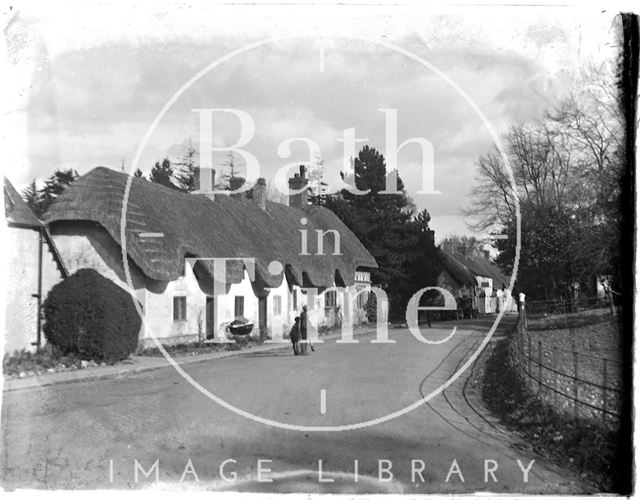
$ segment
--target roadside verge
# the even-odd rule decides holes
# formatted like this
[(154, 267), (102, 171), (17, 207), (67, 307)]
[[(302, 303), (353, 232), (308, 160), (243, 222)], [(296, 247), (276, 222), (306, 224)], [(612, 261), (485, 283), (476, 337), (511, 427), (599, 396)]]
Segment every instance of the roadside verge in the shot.
[[(23, 378), (2, 379), (2, 392), (33, 389), (59, 384), (123, 377), (171, 366), (165, 358), (160, 356), (156, 357), (147, 356), (131, 355), (128, 359), (116, 365), (89, 367), (85, 369), (44, 374)], [(282, 349), (291, 349), (290, 342), (279, 344), (270, 344), (250, 345), (246, 348), (234, 350), (192, 355), (177, 356), (173, 358), (179, 365), (183, 365), (209, 361), (236, 356), (249, 352), (261, 352)], [(371, 328), (354, 328), (353, 335), (365, 335), (376, 331)], [(340, 333), (332, 333), (320, 336), (322, 340), (329, 340), (340, 337)]]

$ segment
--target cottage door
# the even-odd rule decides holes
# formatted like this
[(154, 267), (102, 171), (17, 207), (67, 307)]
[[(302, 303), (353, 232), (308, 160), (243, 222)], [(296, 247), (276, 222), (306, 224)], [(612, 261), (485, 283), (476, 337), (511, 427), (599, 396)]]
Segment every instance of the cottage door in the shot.
[(267, 297), (259, 297), (259, 316), (258, 320), (259, 326), (259, 333), (262, 338), (266, 337), (267, 333)]
[(215, 335), (215, 310), (214, 306), (215, 302), (213, 297), (206, 297), (206, 339), (213, 339)]

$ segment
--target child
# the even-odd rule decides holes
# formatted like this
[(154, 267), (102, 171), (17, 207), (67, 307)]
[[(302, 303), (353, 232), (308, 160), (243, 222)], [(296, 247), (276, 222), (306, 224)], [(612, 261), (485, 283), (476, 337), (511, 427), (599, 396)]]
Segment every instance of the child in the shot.
[(300, 317), (295, 317), (295, 322), (291, 329), (290, 333), (290, 337), (293, 347), (294, 355), (299, 355), (300, 351), (300, 344), (299, 346), (300, 338)]

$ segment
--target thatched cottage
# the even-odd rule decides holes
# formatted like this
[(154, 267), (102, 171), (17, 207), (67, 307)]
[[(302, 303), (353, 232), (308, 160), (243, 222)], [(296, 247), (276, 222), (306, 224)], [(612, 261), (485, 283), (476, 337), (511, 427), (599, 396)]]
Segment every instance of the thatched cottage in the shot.
[(51, 287), (66, 276), (66, 271), (54, 244), (44, 224), (39, 220), (8, 179), (4, 177), (5, 235), (3, 242), (8, 251), (5, 263), (5, 297), (4, 350), (8, 353), (23, 349), (32, 350), (41, 343), (41, 318), (39, 313), (41, 303)]
[[(254, 323), (253, 335), (277, 336), (288, 331), (293, 319), (310, 299), (305, 289), (317, 289), (314, 321), (320, 325), (334, 322), (339, 310), (356, 322), (364, 320), (367, 292), (370, 288), (369, 270), (377, 267), (375, 260), (350, 230), (328, 209), (307, 204), (306, 189), (290, 198), (289, 206), (267, 201), (265, 181), (260, 179), (251, 192), (251, 199), (243, 195), (212, 195), (206, 187), (214, 184), (212, 178), (204, 176), (196, 193), (184, 193), (138, 178), (132, 178), (126, 213), (126, 251), (134, 292), (145, 314), (140, 340), (147, 345), (153, 335), (168, 343), (203, 337), (211, 339), (222, 338), (226, 324), (241, 316)], [(69, 272), (91, 267), (128, 290), (123, 263), (121, 228), (123, 200), (128, 175), (98, 166), (74, 182), (49, 208), (45, 220)], [(215, 294), (211, 258), (254, 258), (255, 266), (253, 277), (242, 261), (227, 262), (225, 294)], [(306, 183), (303, 170), (289, 181), (292, 188), (299, 188)], [(318, 256), (318, 243), (321, 235), (324, 251)]]
[(473, 305), (481, 314), (495, 313), (501, 311), (507, 307), (507, 296), (506, 292), (509, 285), (509, 281), (495, 264), (490, 261), (487, 255), (480, 255), (467, 252), (463, 249), (454, 248), (452, 244), (444, 243), (441, 247), (441, 253), (443, 257), (443, 269), (438, 278), (438, 286), (447, 289), (456, 297), (470, 297)]

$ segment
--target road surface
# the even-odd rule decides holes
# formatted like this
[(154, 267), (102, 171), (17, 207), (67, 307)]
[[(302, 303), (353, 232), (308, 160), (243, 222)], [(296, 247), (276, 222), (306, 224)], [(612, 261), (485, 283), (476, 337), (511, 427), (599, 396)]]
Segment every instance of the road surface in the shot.
[[(450, 340), (438, 345), (419, 343), (406, 329), (390, 329), (391, 344), (373, 344), (374, 335), (357, 336), (358, 344), (338, 344), (334, 339), (318, 345), (310, 356), (293, 356), (290, 347), (262, 353), (247, 351), (233, 357), (183, 366), (187, 375), (226, 404), (263, 420), (258, 422), (225, 408), (205, 395), (171, 367), (115, 379), (86, 381), (4, 393), (2, 412), (2, 485), (6, 488), (166, 488), (271, 492), (392, 493), (457, 493), (478, 491), (528, 493), (568, 493), (584, 491), (570, 473), (552, 467), (489, 418), (468, 370), (443, 392), (425, 403), (421, 399), (439, 387), (470, 358), (484, 334), (463, 324)], [(443, 325), (424, 331), (428, 340), (444, 340), (452, 328)], [(412, 406), (416, 408), (386, 422), (389, 415)], [(279, 427), (263, 421), (277, 422)]]

